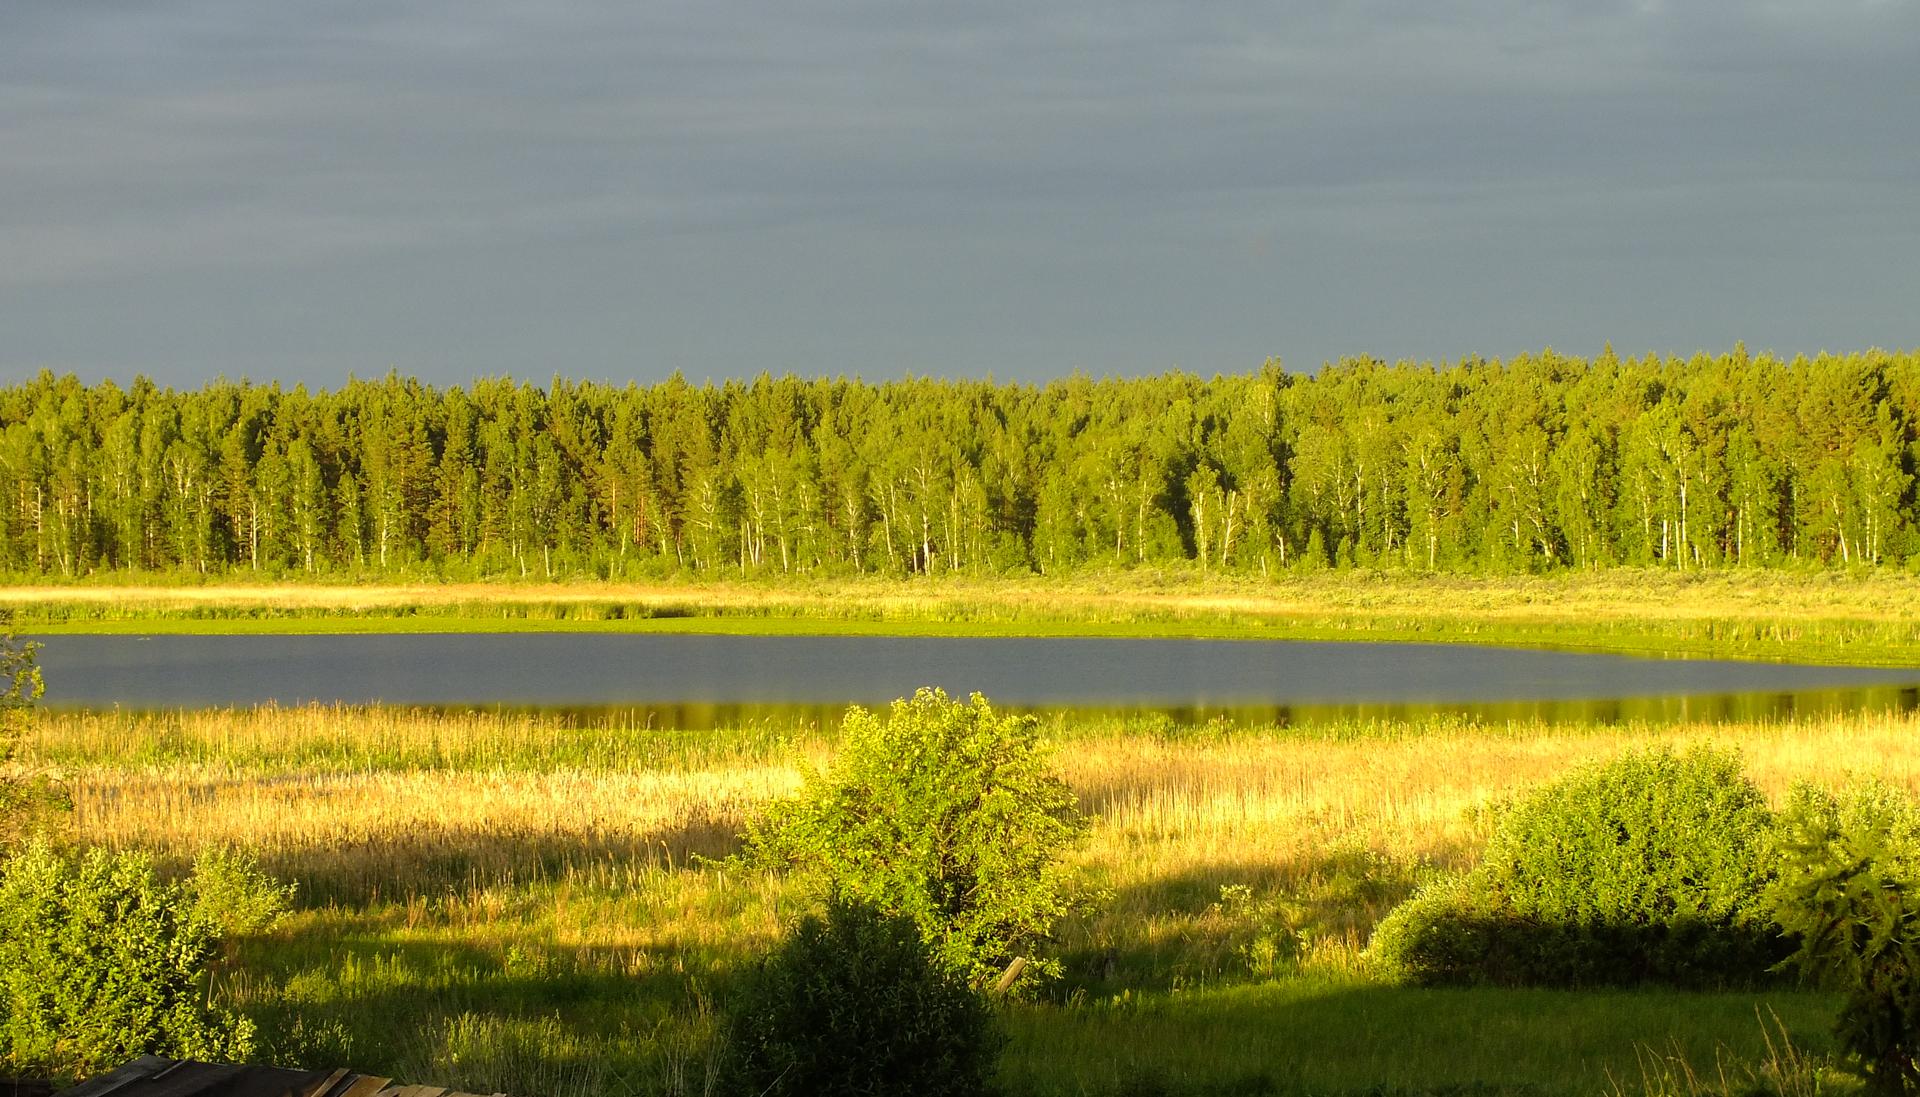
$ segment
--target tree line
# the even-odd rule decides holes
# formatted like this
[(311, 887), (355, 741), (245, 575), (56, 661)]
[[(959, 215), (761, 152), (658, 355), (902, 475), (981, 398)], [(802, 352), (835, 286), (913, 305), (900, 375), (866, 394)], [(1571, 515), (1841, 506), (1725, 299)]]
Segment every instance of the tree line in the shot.
[(1554, 353), (1443, 364), (1341, 360), (1308, 377), (1270, 364), (1252, 375), (1096, 379), (1079, 375), (1042, 385), (913, 379), (881, 383), (762, 375), (750, 381), (613, 386), (556, 379), (548, 388), (501, 378), (439, 389), (397, 374), (324, 392), (221, 380), (192, 391), (49, 374), (0, 389), (0, 568), (13, 575), (80, 576), (104, 572), (597, 577), (1069, 572), (1150, 564), (1268, 575), (1291, 569), (1358, 566), (1457, 571), (1516, 571), (1639, 565), (1674, 568), (1905, 565), (1920, 557), (1920, 352), (1869, 352), (1785, 360), (1736, 349), (1716, 356), (1579, 359)]

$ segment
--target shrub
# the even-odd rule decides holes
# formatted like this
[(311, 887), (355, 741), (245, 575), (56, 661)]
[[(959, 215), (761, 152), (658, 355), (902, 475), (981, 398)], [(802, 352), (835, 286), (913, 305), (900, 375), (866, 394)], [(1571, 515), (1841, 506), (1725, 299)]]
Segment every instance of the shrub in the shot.
[(1058, 966), (1028, 956), (1069, 908), (1062, 854), (1086, 827), (1069, 788), (1047, 772), (1033, 717), (998, 714), (978, 693), (967, 703), (953, 702), (939, 689), (922, 689), (910, 700), (895, 701), (886, 720), (856, 706), (844, 719), (842, 748), (827, 773), (810, 775), (798, 798), (773, 807), (746, 835), (751, 856), (763, 863), (786, 865), (817, 877), (830, 895), (910, 918), (935, 950), (936, 958), (974, 982), (992, 978), (1018, 956), (1031, 960), (1030, 972), (1052, 973)]
[(188, 885), (197, 918), (215, 927), (217, 934), (229, 936), (257, 933), (270, 928), (287, 909), (295, 890), (292, 885), (281, 885), (262, 874), (250, 855), (213, 845), (196, 855)]
[[(217, 1060), (243, 1059), (250, 1049), (254, 1029), (246, 1019), (209, 1003), (209, 968), (219, 946), (223, 917), (188, 883), (162, 883), (145, 855), (95, 850), (71, 860), (36, 842), (0, 866), (0, 1059), (15, 1071), (69, 1077), (91, 1074), (142, 1054)], [(245, 918), (256, 925), (268, 916), (268, 896), (279, 894), (256, 876)], [(221, 886), (233, 896), (240, 865), (225, 861)]]
[(730, 1043), (741, 1079), (738, 1092), (762, 1094), (911, 1095), (958, 1097), (985, 1092), (997, 1053), (1004, 1042), (985, 1001), (950, 967), (937, 961), (912, 918), (883, 912), (869, 904), (830, 899), (824, 917), (808, 915), (752, 975), (732, 1012)]
[(13, 616), (11, 610), (0, 610), (0, 734), (7, 736), (9, 748), (19, 725), (45, 692), (44, 676), (37, 664), (37, 652), (41, 645), (35, 642), (19, 640), (13, 629)]
[(1370, 949), (1371, 959), (1388, 974), (1414, 982), (1519, 985), (1630, 985), (1652, 982), (1699, 986), (1754, 983), (1788, 952), (1762, 893), (1771, 875), (1772, 816), (1760, 792), (1742, 773), (1737, 756), (1705, 749), (1679, 756), (1661, 749), (1589, 766), (1530, 795), (1506, 814), (1475, 869), (1424, 888), (1381, 922)]
[(1800, 941), (1793, 959), (1805, 972), (1846, 995), (1834, 1030), (1842, 1049), (1859, 1061), (1874, 1089), (1887, 1094), (1920, 1091), (1920, 807), (1907, 795), (1878, 785), (1859, 788), (1843, 799), (1806, 788), (1796, 789), (1782, 822), (1783, 868), (1771, 894), (1778, 921)]
[[(45, 695), (44, 677), (37, 663), (38, 643), (20, 640), (14, 633), (12, 611), (0, 609), (0, 762), (11, 761), (17, 739), (28, 726), (37, 702)], [(11, 845), (33, 830), (62, 803), (61, 791), (42, 775), (13, 773), (0, 775), (0, 844)]]

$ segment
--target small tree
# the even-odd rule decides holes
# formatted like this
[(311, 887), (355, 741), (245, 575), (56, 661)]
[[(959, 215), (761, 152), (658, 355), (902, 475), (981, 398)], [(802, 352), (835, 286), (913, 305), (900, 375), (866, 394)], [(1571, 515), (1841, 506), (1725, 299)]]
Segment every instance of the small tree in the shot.
[(1778, 922), (1801, 943), (1792, 960), (1813, 977), (1846, 995), (1835, 1029), (1840, 1046), (1862, 1064), (1873, 1090), (1890, 1095), (1920, 1092), (1920, 807), (1909, 796), (1884, 786), (1863, 786), (1844, 799), (1804, 787), (1796, 790), (1783, 822), (1784, 867), (1771, 893)]
[(842, 749), (827, 772), (810, 774), (799, 797), (773, 807), (746, 835), (750, 853), (762, 863), (785, 865), (816, 877), (831, 896), (909, 918), (919, 926), (940, 961), (975, 983), (1000, 975), (1015, 959), (1026, 959), (1028, 972), (1051, 973), (1058, 967), (1030, 955), (1070, 906), (1062, 855), (1086, 827), (1071, 791), (1047, 770), (1033, 717), (997, 714), (982, 695), (958, 703), (938, 689), (921, 689), (909, 700), (896, 700), (885, 720), (857, 706), (844, 719)]
[[(13, 630), (13, 616), (11, 610), (0, 610), (0, 762), (11, 761), (19, 737), (27, 730), (35, 705), (45, 693), (44, 677), (37, 663), (38, 643), (20, 640)], [(46, 810), (58, 802), (57, 790), (42, 778), (0, 774), (0, 845), (10, 845), (38, 824)]]
[(936, 961), (912, 918), (885, 914), (868, 905), (831, 900), (824, 916), (810, 915), (800, 921), (788, 938), (753, 971), (731, 1012), (730, 1042), (743, 1093), (809, 1095), (967, 1097), (985, 1092), (1003, 1036), (995, 1027), (991, 1009), (957, 972)]
[(183, 883), (161, 882), (145, 854), (94, 849), (76, 860), (36, 842), (0, 865), (0, 1068), (61, 1077), (86, 1076), (142, 1054), (220, 1060), (240, 1059), (250, 1051), (254, 1029), (248, 1020), (209, 1002), (209, 972), (225, 933), (258, 931), (277, 917), (287, 893), (253, 871), (250, 863), (228, 856), (205, 857)]
[(21, 641), (14, 632), (13, 611), (0, 609), (0, 735), (4, 735), (5, 741), (0, 750), (10, 752), (13, 742), (32, 707), (44, 694), (46, 685), (35, 655), (42, 645), (29, 641)]

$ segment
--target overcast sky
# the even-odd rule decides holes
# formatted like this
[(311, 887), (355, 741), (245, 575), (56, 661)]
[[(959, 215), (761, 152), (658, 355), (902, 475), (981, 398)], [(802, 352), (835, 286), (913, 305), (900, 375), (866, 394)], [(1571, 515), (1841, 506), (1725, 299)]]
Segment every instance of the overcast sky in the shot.
[(395, 369), (441, 383), (492, 375), (655, 381), (678, 368), (695, 379), (772, 373), (979, 376), (1037, 381), (1069, 373), (1242, 372), (1275, 355), (1296, 370), (1347, 354), (1436, 359), (1554, 347), (1571, 352), (1749, 348), (1792, 352), (1920, 345), (1920, 1), (1402, 0), (1285, 3), (969, 2), (868, 4), (453, 0), (3, 0), (0, 4), (0, 381), (51, 369), (194, 386), (219, 374), (325, 385)]

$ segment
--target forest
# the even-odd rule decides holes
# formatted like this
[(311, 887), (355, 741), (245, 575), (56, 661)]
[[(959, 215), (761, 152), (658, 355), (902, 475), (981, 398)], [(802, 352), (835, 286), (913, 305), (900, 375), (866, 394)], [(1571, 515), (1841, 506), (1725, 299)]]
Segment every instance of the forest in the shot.
[(1161, 565), (1247, 574), (1331, 567), (1503, 573), (1610, 567), (1909, 567), (1920, 561), (1920, 351), (1782, 358), (1734, 350), (1717, 355), (1574, 358), (1552, 352), (1445, 364), (1343, 360), (1305, 376), (1271, 363), (1247, 376), (1071, 377), (1042, 385), (912, 378), (884, 383), (772, 376), (696, 386), (678, 375), (652, 386), (491, 379), (440, 389), (397, 374), (328, 391), (220, 380), (192, 392), (50, 374), (0, 389), (0, 571), (21, 578), (111, 574), (498, 577), (1018, 574)]

